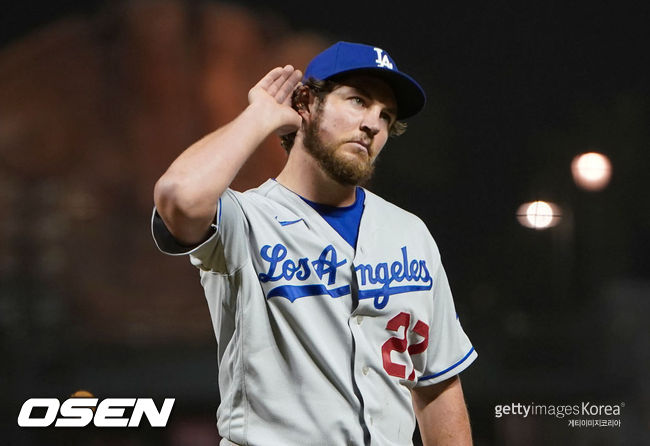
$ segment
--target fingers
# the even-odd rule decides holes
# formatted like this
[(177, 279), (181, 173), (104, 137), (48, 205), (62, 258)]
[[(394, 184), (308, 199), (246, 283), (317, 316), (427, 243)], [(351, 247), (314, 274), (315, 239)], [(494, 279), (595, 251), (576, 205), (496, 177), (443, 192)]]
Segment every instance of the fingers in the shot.
[(260, 87), (264, 89), (264, 90), (268, 90), (269, 88), (274, 82), (282, 73), (284, 69), (283, 67), (276, 67), (264, 76), (253, 88)]
[[(286, 95), (286, 92), (282, 98), (281, 98), (283, 87), (287, 88), (286, 85), (292, 78), (298, 70), (296, 70), (290, 65), (286, 65), (279, 74), (267, 90), (268, 94), (276, 98), (277, 101), (281, 103)], [(293, 86), (288, 87), (292, 90)]]
[(291, 74), (280, 87), (278, 91), (275, 96), (276, 100), (280, 103), (286, 103), (291, 100), (292, 94), (295, 88), (299, 85), (302, 78), (302, 72), (299, 70), (294, 70)]
[(284, 67), (279, 67), (275, 68), (268, 73), (256, 84), (254, 88), (262, 88), (270, 95), (276, 99), (279, 103), (283, 103), (291, 93), (302, 77), (302, 73), (289, 64)]
[(286, 65), (279, 74), (267, 90), (268, 94), (269, 94), (275, 98), (277, 94), (286, 81), (288, 77), (290, 77), (294, 69), (291, 65)]

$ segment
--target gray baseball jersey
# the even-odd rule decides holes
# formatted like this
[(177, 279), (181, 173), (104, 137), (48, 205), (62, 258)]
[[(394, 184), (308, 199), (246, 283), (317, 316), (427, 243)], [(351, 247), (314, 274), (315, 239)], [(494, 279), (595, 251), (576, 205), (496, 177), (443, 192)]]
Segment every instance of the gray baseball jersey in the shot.
[(219, 434), (241, 445), (411, 445), (415, 422), (409, 389), (442, 381), (464, 370), (477, 356), (456, 315), (450, 290), (435, 242), (421, 219), (366, 191), (356, 251), (308, 203), (272, 179), (260, 187), (243, 193), (227, 190), (220, 199), (212, 236), (193, 250), (176, 245), (155, 210), (152, 224), (155, 241), (163, 252), (176, 255), (189, 254), (192, 263), (199, 268), (218, 344), (219, 385), (222, 400), (217, 413)]

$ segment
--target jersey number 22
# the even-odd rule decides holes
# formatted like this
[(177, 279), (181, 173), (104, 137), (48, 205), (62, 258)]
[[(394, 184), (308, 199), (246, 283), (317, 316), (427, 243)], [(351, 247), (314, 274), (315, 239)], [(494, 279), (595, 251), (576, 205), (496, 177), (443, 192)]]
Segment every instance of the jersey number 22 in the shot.
[[(407, 351), (410, 356), (419, 354), (425, 351), (428, 345), (429, 333), (429, 326), (422, 321), (418, 320), (411, 331), (424, 339), (417, 343), (409, 345), (408, 337), (411, 315), (405, 312), (401, 312), (387, 322), (386, 329), (395, 332), (399, 332), (401, 327), (404, 327), (404, 333), (403, 337), (394, 336), (387, 340), (382, 346), (383, 367), (388, 374), (392, 376), (404, 379), (406, 378), (406, 366), (392, 361), (391, 356), (392, 351), (403, 353)], [(415, 377), (415, 370), (412, 370), (407, 380), (413, 381)]]

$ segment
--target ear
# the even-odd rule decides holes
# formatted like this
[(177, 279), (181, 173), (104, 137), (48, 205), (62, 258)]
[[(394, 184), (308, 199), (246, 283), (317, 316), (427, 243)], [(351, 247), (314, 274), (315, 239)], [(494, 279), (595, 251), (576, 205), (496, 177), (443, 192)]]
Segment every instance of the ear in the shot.
[(302, 85), (294, 91), (292, 99), (292, 106), (304, 120), (309, 120), (310, 115), (314, 109), (316, 97), (315, 96), (309, 87), (305, 85)]

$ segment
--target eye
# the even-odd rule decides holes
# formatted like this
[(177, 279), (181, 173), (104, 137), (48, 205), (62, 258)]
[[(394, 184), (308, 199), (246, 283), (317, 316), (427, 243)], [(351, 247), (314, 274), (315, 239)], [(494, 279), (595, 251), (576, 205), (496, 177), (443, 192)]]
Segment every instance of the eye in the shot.
[(386, 122), (389, 127), (393, 124), (394, 120), (393, 114), (392, 116), (391, 114), (384, 112), (383, 111), (380, 115), (380, 118), (384, 120)]
[(358, 96), (353, 96), (349, 98), (351, 99), (350, 100), (356, 104), (363, 106), (365, 106), (366, 103), (364, 99)]

